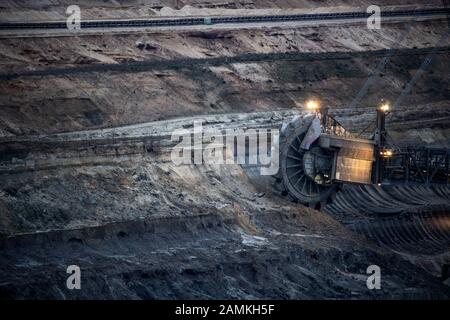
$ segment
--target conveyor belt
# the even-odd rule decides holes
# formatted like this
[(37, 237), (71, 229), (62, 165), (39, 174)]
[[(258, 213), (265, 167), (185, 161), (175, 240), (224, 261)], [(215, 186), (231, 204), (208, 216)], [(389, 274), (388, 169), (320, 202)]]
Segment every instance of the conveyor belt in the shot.
[[(130, 27), (134, 28), (139, 27), (184, 26), (211, 24), (235, 24), (250, 23), (273, 22), (304, 21), (316, 21), (346, 19), (362, 19), (370, 17), (371, 14), (364, 12), (342, 12), (338, 13), (319, 13), (307, 14), (285, 15), (236, 16), (203, 18), (184, 18), (150, 19), (114, 20), (92, 21), (81, 21), (80, 28), (121, 28)], [(416, 17), (448, 14), (449, 9), (445, 8), (435, 8), (431, 9), (409, 10), (381, 11), (381, 18), (409, 17)], [(68, 25), (64, 22), (34, 22), (12, 23), (0, 23), (0, 30), (31, 29), (66, 29)]]

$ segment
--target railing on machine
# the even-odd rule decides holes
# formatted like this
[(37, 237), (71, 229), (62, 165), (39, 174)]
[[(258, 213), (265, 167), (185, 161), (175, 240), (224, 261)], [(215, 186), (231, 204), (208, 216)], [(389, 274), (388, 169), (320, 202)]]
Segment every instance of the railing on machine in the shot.
[[(376, 144), (375, 151), (376, 158), (374, 162), (374, 170), (373, 183), (403, 184), (442, 185), (450, 186), (450, 149), (445, 148), (421, 147), (393, 148), (392, 144), (387, 142), (387, 133), (385, 129), (385, 119), (386, 111), (378, 109), (376, 129), (374, 135), (374, 140)], [(348, 131), (334, 118), (328, 114), (328, 110), (325, 107), (318, 115), (321, 122), (322, 133), (347, 138), (357, 138), (361, 135), (356, 136)]]
[(409, 147), (397, 153), (388, 158), (384, 159), (383, 182), (409, 184), (423, 184), (427, 185), (436, 184), (441, 184), (450, 185), (450, 150), (442, 148), (418, 147)]
[(349, 131), (345, 129), (343, 125), (337, 121), (334, 117), (331, 116), (327, 113), (321, 113), (320, 112), (319, 117), (321, 121), (322, 132), (326, 134), (338, 136), (348, 138), (352, 138), (354, 137)]

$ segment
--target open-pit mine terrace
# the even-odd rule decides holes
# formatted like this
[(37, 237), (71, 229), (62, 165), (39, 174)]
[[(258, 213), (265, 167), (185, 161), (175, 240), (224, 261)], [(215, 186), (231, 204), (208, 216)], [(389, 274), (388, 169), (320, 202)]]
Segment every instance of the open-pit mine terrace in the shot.
[[(300, 9), (309, 1), (295, 1), (292, 10), (281, 0), (268, 5), (246, 0), (236, 15), (224, 8), (188, 8), (173, 10), (165, 7), (149, 10), (137, 6), (123, 9), (114, 2), (99, 8), (84, 3), (86, 17), (93, 21), (100, 12), (108, 20), (132, 21), (143, 14), (145, 20), (193, 20), (205, 24), (205, 17), (233, 18), (234, 29), (218, 24), (161, 28), (134, 26), (132, 32), (117, 30), (104, 32), (92, 27), (87, 34), (61, 34), (61, 30), (0, 30), (0, 298), (115, 299), (200, 298), (231, 299), (450, 298), (448, 274), (450, 259), (450, 188), (444, 185), (342, 185), (333, 200), (319, 211), (288, 200), (275, 186), (273, 177), (259, 175), (259, 165), (174, 164), (169, 155), (175, 143), (170, 137), (176, 129), (192, 130), (194, 120), (202, 121), (205, 130), (277, 129), (295, 116), (304, 117), (303, 102), (316, 96), (347, 129), (357, 134), (370, 127), (381, 98), (398, 104), (386, 120), (390, 139), (399, 145), (450, 147), (449, 36), (446, 15), (388, 18), (381, 29), (369, 31), (362, 20), (261, 23), (236, 25), (235, 20), (255, 9), (264, 17), (276, 7), (277, 15), (321, 13)], [(0, 14), (3, 26), (22, 21), (29, 13), (34, 24), (42, 14), (46, 21), (62, 21), (65, 13), (60, 0), (45, 8), (8, 6)], [(79, 265), (82, 271), (82, 290), (66, 290), (67, 265)], [(366, 269), (371, 265), (381, 266), (382, 289), (368, 291)], [(394, 10), (420, 10), (422, 6), (412, 4), (407, 8), (393, 0)], [(327, 12), (361, 12), (361, 8), (346, 8)], [(231, 6), (230, 1), (210, 1), (212, 6)], [(402, 96), (415, 74), (414, 88)], [(346, 1), (345, 5), (360, 5), (360, 1)], [(435, 8), (441, 3), (429, 1)], [(189, 19), (183, 16), (190, 9)]]
[[(1, 143), (0, 175), (2, 182), (1, 292), (3, 297), (80, 298), (329, 298), (372, 297), (432, 298), (449, 298), (449, 288), (439, 282), (442, 268), (449, 260), (449, 189), (445, 187), (347, 187), (339, 193), (334, 202), (319, 212), (288, 201), (276, 193), (272, 187), (273, 177), (260, 176), (257, 166), (223, 165), (174, 165), (170, 158), (171, 132), (179, 128), (192, 129), (193, 120), (202, 121), (205, 129), (275, 129), (295, 115), (306, 116), (295, 111), (248, 113), (185, 118), (107, 129), (16, 138), (4, 138)], [(78, 264), (84, 269), (84, 287), (79, 294), (65, 291), (64, 264)], [(367, 263), (381, 265), (387, 285), (381, 291), (371, 292), (365, 287), (364, 274)]]

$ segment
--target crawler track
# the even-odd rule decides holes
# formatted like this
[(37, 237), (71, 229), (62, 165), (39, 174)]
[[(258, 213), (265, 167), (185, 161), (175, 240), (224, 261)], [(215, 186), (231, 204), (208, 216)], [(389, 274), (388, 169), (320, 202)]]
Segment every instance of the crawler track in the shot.
[(419, 253), (427, 255), (448, 253), (450, 244), (450, 188), (443, 186), (426, 187), (422, 186), (390, 186), (382, 187), (369, 185), (367, 186), (345, 186), (342, 191), (338, 193), (332, 204), (326, 206), (325, 211), (340, 219), (353, 230), (364, 235), (382, 245), (386, 245), (397, 251)]

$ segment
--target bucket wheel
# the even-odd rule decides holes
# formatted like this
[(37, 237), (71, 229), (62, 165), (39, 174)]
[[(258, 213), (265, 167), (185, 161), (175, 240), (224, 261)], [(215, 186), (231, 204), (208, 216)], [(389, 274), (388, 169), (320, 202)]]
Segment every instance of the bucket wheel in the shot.
[(309, 150), (302, 149), (301, 144), (306, 135), (308, 126), (301, 122), (297, 121), (290, 124), (281, 132), (280, 139), (280, 169), (277, 176), (278, 185), (282, 195), (289, 196), (293, 201), (297, 201), (308, 206), (319, 210), (325, 205), (330, 202), (336, 191), (337, 185), (330, 180), (333, 155), (331, 152), (321, 148), (315, 143), (312, 144)]

